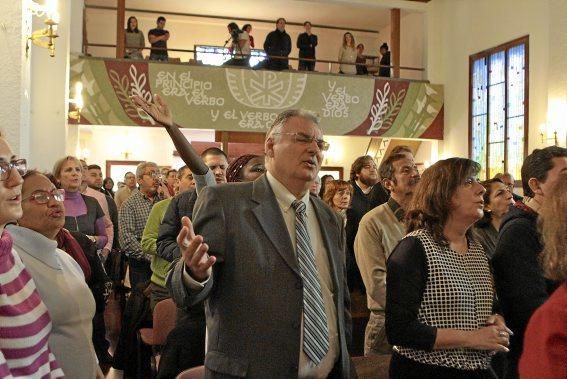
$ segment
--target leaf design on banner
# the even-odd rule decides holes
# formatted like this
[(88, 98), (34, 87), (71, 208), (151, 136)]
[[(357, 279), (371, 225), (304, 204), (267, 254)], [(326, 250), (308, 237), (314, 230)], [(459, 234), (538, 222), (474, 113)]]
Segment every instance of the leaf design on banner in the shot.
[(130, 84), (132, 88), (131, 93), (132, 95), (136, 95), (142, 98), (147, 101), (152, 101), (152, 96), (150, 92), (145, 90), (144, 88), (146, 84), (147, 80), (145, 72), (138, 77), (137, 69), (135, 65), (131, 65), (129, 69), (129, 73), (132, 80)]
[(109, 72), (109, 76), (112, 82), (112, 85), (115, 90), (116, 95), (121, 103), (126, 114), (131, 118), (136, 118), (140, 119), (145, 122), (155, 125), (155, 121), (144, 111), (140, 109), (134, 105), (130, 98), (128, 77), (125, 74), (121, 79), (118, 73), (114, 70), (110, 69)]
[(394, 92), (390, 95), (390, 100), (389, 98), (390, 106), (387, 113), (384, 117), (383, 126), (384, 131), (390, 128), (394, 122), (396, 117), (400, 111), (406, 94), (406, 90), (402, 88), (398, 93)]
[[(146, 74), (144, 73), (138, 76), (137, 68), (132, 64), (129, 69), (129, 73), (132, 80), (130, 84), (132, 88), (131, 95), (135, 95), (140, 97), (149, 102), (153, 101), (150, 91), (146, 91), (144, 88), (147, 81)], [(142, 109), (138, 107), (135, 107), (137, 114), (139, 118), (150, 123), (152, 125), (156, 125), (154, 120), (150, 115)]]
[(389, 83), (385, 83), (383, 92), (378, 88), (375, 95), (377, 103), (373, 104), (371, 108), (371, 117), (370, 115), (371, 124), (366, 134), (370, 134), (377, 131), (382, 127), (384, 121), (384, 117), (388, 110), (388, 103), (389, 101), (388, 96), (390, 91), (390, 87)]

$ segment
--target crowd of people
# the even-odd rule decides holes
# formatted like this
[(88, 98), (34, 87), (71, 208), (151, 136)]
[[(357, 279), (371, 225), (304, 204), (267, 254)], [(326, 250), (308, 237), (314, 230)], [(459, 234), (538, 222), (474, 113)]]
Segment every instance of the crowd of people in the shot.
[[(366, 75), (373, 74), (384, 77), (390, 77), (390, 52), (387, 43), (383, 43), (379, 48), (380, 56), (367, 63), (368, 58), (364, 54), (364, 44), (355, 45), (355, 40), (352, 32), (345, 32), (337, 57), (340, 74)], [(283, 18), (277, 18), (276, 23), (276, 29), (270, 32), (266, 37), (263, 48), (268, 57), (255, 68), (263, 68), (278, 71), (292, 69), (288, 58), (292, 48), (292, 39), (285, 29), (287, 21)], [(251, 50), (255, 47), (254, 39), (251, 34), (252, 24), (245, 24), (241, 30), (236, 22), (232, 22), (227, 25), (229, 37), (225, 42), (225, 47), (228, 43), (231, 57), (224, 65), (249, 67), (250, 63)], [(299, 59), (297, 69), (301, 71), (314, 71), (316, 62), (316, 48), (318, 44), (318, 36), (312, 33), (312, 25), (310, 21), (304, 21), (304, 31), (298, 35), (296, 43)], [(165, 30), (166, 19), (162, 15), (156, 19), (156, 27), (148, 32), (148, 39), (151, 45), (149, 60), (168, 61), (168, 53), (167, 42), (170, 37), (169, 31)], [(145, 46), (144, 34), (138, 29), (138, 22), (136, 17), (132, 16), (128, 18), (125, 34), (125, 58), (132, 59), (143, 59), (143, 50)]]
[[(162, 301), (173, 298), (177, 306), (177, 321), (164, 346), (154, 349), (161, 354), (157, 377), (166, 378), (195, 367), (206, 377), (356, 377), (350, 351), (352, 346), (351, 293), (364, 292), (370, 314), (364, 335), (364, 355), (390, 357), (390, 378), (564, 378), (567, 374), (567, 254), (567, 149), (555, 146), (534, 150), (525, 160), (521, 169), (523, 197), (513, 201), (513, 186), (504, 183), (509, 173), (480, 183), (480, 164), (465, 158), (443, 159), (419, 173), (410, 147), (398, 145), (378, 166), (371, 156), (361, 156), (352, 163), (349, 181), (317, 176), (327, 148), (316, 115), (298, 109), (281, 112), (265, 136), (265, 156), (244, 155), (231, 161), (218, 147), (197, 154), (179, 131), (167, 106), (157, 95), (151, 102), (135, 96), (132, 100), (166, 129), (187, 166), (162, 172), (154, 162), (143, 162), (124, 176), (124, 186), (113, 194), (112, 180), (103, 179), (100, 166), (69, 156), (59, 159), (49, 174), (28, 169), (26, 159), (15, 156), (3, 137), (0, 141), (0, 377), (49, 377), (88, 378), (103, 377), (101, 365), (111, 364), (133, 377), (139, 368), (135, 340), (136, 328), (149, 322), (152, 310)], [(112, 358), (105, 335), (104, 310), (110, 291), (129, 282), (130, 290), (117, 349)]]

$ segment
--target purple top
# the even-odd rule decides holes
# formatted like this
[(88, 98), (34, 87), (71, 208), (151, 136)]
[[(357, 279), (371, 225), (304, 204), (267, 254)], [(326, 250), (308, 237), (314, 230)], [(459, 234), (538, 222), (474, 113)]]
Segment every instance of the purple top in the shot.
[(103, 218), (104, 213), (96, 200), (89, 196), (83, 195), (79, 192), (67, 192), (66, 190), (64, 203), (65, 209), (65, 228), (71, 231), (77, 231), (87, 235), (91, 235), (98, 236), (97, 247), (101, 250), (106, 244), (108, 239)]

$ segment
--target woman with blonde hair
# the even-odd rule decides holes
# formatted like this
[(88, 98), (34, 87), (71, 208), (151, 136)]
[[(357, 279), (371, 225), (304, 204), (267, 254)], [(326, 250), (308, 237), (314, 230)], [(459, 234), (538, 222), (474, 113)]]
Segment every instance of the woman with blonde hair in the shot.
[(567, 363), (566, 359), (567, 349), (567, 172), (563, 172), (550, 197), (539, 210), (539, 223), (544, 247), (542, 255), (542, 263), (545, 273), (548, 278), (562, 283), (542, 306), (531, 317), (524, 336), (524, 347), (519, 366), (520, 378), (567, 378)]
[(65, 190), (65, 223), (64, 227), (70, 231), (80, 232), (88, 236), (89, 239), (96, 244), (98, 249), (102, 249), (105, 245), (108, 239), (105, 227), (104, 218), (104, 213), (97, 200), (92, 197), (81, 194), (80, 190), (84, 175), (82, 164), (78, 158), (71, 156), (66, 156), (55, 163), (52, 173), (58, 183), (58, 187)]
[(345, 181), (341, 180), (334, 180), (327, 183), (325, 189), (323, 197), (323, 201), (330, 207), (342, 216), (345, 224), (346, 224), (346, 210), (350, 207), (352, 199), (353, 189), (351, 184)]
[(357, 72), (355, 63), (358, 55), (357, 51), (355, 47), (355, 40), (351, 32), (346, 32), (343, 37), (343, 41), (342, 45), (339, 50), (338, 56), (338, 60), (340, 64), (339, 69), (339, 73), (344, 74), (350, 74), (355, 75)]

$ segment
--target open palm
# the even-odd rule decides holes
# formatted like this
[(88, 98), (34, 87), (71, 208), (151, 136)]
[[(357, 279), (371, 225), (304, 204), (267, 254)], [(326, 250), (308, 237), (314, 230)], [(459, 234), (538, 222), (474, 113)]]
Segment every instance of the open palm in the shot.
[(153, 97), (153, 102), (149, 102), (138, 96), (132, 96), (132, 101), (141, 108), (157, 122), (167, 127), (173, 125), (173, 117), (171, 112), (167, 104), (163, 101), (159, 95), (155, 94)]

